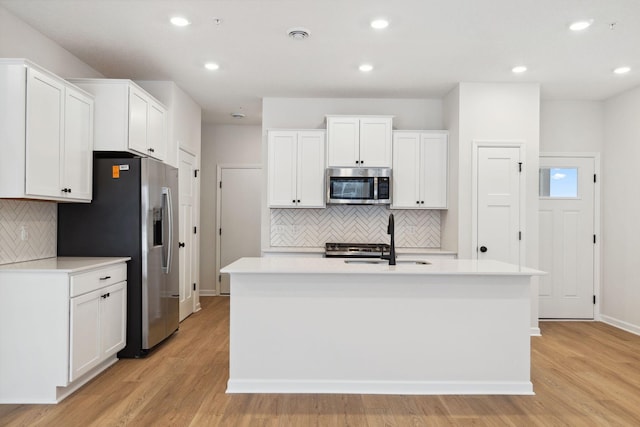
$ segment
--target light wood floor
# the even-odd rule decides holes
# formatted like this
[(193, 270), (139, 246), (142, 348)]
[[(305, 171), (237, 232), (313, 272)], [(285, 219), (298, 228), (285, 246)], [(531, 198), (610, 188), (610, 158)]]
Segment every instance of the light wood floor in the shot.
[(213, 426), (217, 425), (230, 426), (429, 426), (452, 425), (496, 426), (640, 426), (640, 337), (597, 322), (541, 322), (543, 337), (532, 337), (532, 379), (536, 396), (398, 396), (376, 395), (226, 395), (225, 389), (228, 372), (228, 334), (229, 300), (223, 297), (201, 298), (203, 309), (181, 323), (179, 332), (147, 358), (140, 360), (122, 360), (58, 405), (0, 405), (0, 426), (7, 426)]

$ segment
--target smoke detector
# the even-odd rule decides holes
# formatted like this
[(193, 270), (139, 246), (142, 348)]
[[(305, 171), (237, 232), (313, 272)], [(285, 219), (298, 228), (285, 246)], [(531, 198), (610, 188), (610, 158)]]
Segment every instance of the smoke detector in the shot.
[(300, 27), (295, 27), (288, 30), (288, 36), (293, 39), (296, 40), (303, 40), (309, 37), (310, 33), (307, 29)]
[(231, 116), (236, 119), (241, 119), (246, 117), (247, 116), (243, 113), (239, 112), (233, 112), (232, 111)]

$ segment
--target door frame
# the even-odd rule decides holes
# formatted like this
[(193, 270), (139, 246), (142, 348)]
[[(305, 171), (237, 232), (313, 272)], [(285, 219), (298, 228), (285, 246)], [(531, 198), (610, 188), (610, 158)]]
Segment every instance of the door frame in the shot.
[[(601, 168), (600, 153), (596, 152), (540, 152), (538, 157), (575, 158), (593, 158), (594, 162), (594, 172), (597, 178), (594, 187), (594, 233), (596, 236), (596, 242), (594, 245), (594, 264), (593, 268), (594, 290), (594, 294), (596, 297), (596, 303), (594, 306), (594, 321), (601, 321), (601, 282), (601, 244), (603, 240), (601, 230), (601, 185), (602, 179)], [(572, 319), (560, 319), (566, 321)]]
[[(263, 168), (261, 164), (217, 164), (216, 187), (216, 226), (215, 230), (220, 230), (221, 226), (221, 197), (222, 195), (220, 184), (222, 177), (222, 169), (257, 169), (262, 170)], [(221, 267), (220, 263), (221, 245), (221, 237), (219, 232), (215, 233), (216, 238), (215, 247), (216, 252), (215, 257), (216, 272), (215, 278), (215, 296), (221, 296), (221, 281), (219, 280)]]
[[(194, 157), (194, 170), (197, 171), (198, 175), (194, 181), (194, 193), (193, 216), (193, 225), (199, 230), (201, 229), (200, 224), (200, 156), (194, 151), (186, 147), (180, 147), (178, 150), (178, 155), (177, 160), (179, 169), (180, 161), (180, 150)], [(201, 310), (200, 295), (200, 290), (201, 286), (200, 279), (200, 232), (193, 234), (194, 245), (192, 253), (193, 258), (192, 262), (193, 272), (195, 276), (191, 278), (196, 284), (196, 289), (193, 294), (193, 309), (192, 314)]]
[(477, 240), (478, 224), (478, 174), (479, 148), (518, 148), (520, 159), (524, 166), (522, 169), (519, 182), (519, 227), (522, 232), (522, 239), (519, 244), (519, 265), (523, 266), (526, 259), (526, 241), (527, 237), (526, 226), (526, 183), (527, 179), (526, 172), (526, 149), (524, 140), (472, 140), (472, 197), (471, 218), (472, 222), (471, 227), (471, 259), (478, 260), (478, 254), (477, 250), (478, 244)]

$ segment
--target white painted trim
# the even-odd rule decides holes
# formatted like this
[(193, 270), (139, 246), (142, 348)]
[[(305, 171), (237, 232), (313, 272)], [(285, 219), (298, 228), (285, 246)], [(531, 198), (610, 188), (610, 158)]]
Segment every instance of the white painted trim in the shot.
[[(220, 186), (222, 170), (225, 169), (263, 169), (261, 164), (217, 164), (216, 187), (216, 226), (215, 230), (219, 230), (221, 227), (221, 197)], [(207, 296), (217, 296), (221, 295), (220, 282), (218, 278), (220, 275), (221, 264), (220, 255), (220, 249), (221, 241), (219, 232), (215, 232), (216, 264), (216, 273), (214, 278), (215, 282), (215, 291), (201, 291), (200, 295)]]
[(531, 327), (530, 330), (530, 336), (542, 336), (541, 331), (539, 327)]
[[(600, 321), (604, 321), (601, 316), (601, 294), (602, 296), (601, 264), (602, 260), (601, 255), (602, 234), (601, 221), (601, 184), (602, 180), (601, 167), (601, 160), (600, 153), (594, 152), (577, 152), (573, 153), (567, 152), (554, 153), (550, 152), (541, 152), (539, 157), (592, 158), (594, 161), (594, 172), (597, 178), (594, 188), (594, 233), (596, 236), (596, 242), (594, 246), (594, 265), (593, 269), (594, 289), (594, 293), (596, 297), (596, 303), (594, 307), (594, 316), (593, 320)], [(561, 319), (565, 321), (571, 319)]]
[(194, 237), (194, 249), (192, 254), (195, 265), (194, 271), (197, 277), (192, 277), (192, 280), (197, 284), (196, 289), (193, 294), (193, 299), (192, 314), (202, 309), (199, 299), (200, 289), (202, 284), (200, 278), (200, 249), (202, 228), (200, 222), (201, 214), (200, 210), (201, 198), (201, 187), (200, 185), (202, 173), (200, 161), (200, 154), (190, 150), (185, 147), (179, 147), (177, 160), (178, 162), (178, 170), (180, 163), (180, 152), (183, 152), (194, 157), (194, 162), (193, 166), (194, 170), (198, 171), (198, 179), (195, 180), (194, 185), (194, 201), (192, 206), (194, 218), (194, 222), (192, 225), (196, 227), (200, 232), (196, 233)]
[(306, 381), (284, 380), (235, 380), (229, 379), (226, 393), (316, 393), (347, 394), (431, 395), (535, 395), (531, 381), (515, 382), (482, 382), (432, 381), (352, 381), (310, 380)]
[(200, 293), (200, 296), (218, 296), (218, 295), (215, 290), (205, 289), (207, 290), (202, 289)]
[(623, 330), (640, 336), (640, 326), (632, 324), (628, 322), (609, 316), (601, 314), (600, 317), (602, 322)]
[[(181, 146), (179, 145), (179, 151), (183, 151), (193, 156), (197, 159), (199, 157), (199, 153), (187, 147)], [(179, 144), (179, 142), (177, 143)]]
[(478, 259), (477, 251), (478, 209), (478, 194), (477, 190), (478, 182), (478, 153), (480, 148), (488, 147), (505, 148), (509, 147), (518, 148), (520, 160), (524, 166), (520, 175), (519, 190), (519, 217), (520, 229), (522, 232), (522, 239), (519, 244), (519, 265), (524, 265), (526, 259), (526, 244), (528, 237), (526, 226), (526, 184), (527, 180), (526, 169), (526, 158), (525, 141), (519, 140), (509, 140), (505, 141), (497, 140), (472, 140), (472, 181), (471, 185), (472, 191), (472, 198), (471, 215), (472, 219), (471, 230), (471, 259)]

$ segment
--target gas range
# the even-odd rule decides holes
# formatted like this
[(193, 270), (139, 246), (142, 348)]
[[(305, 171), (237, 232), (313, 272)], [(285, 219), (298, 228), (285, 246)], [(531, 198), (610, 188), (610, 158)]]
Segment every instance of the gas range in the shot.
[(325, 243), (325, 257), (330, 258), (330, 257), (339, 258), (380, 258), (383, 253), (389, 254), (390, 249), (390, 245), (382, 243), (369, 244), (367, 243)]

